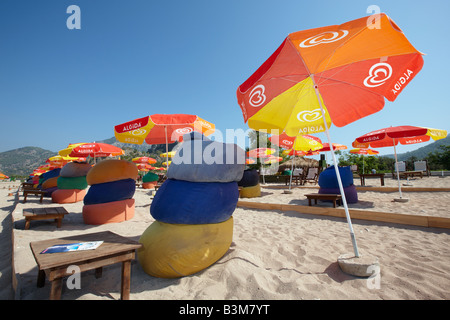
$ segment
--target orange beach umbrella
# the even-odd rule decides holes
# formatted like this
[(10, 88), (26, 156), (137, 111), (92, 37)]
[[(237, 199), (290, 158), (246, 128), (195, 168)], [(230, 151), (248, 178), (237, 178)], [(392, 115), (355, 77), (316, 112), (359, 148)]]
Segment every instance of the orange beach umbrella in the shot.
[[(393, 102), (423, 67), (422, 53), (414, 48), (397, 25), (385, 14), (379, 14), (376, 18), (377, 28), (372, 28), (365, 17), (341, 24), (301, 31), (289, 34), (275, 52), (243, 83), (237, 88), (237, 99), (245, 121), (254, 130), (269, 130), (276, 129), (290, 136), (321, 132), (325, 132), (330, 144), (331, 140), (328, 129), (331, 124), (341, 127), (379, 111), (384, 107), (385, 99)], [(333, 161), (356, 257), (359, 257), (356, 241), (334, 152), (332, 152)]]

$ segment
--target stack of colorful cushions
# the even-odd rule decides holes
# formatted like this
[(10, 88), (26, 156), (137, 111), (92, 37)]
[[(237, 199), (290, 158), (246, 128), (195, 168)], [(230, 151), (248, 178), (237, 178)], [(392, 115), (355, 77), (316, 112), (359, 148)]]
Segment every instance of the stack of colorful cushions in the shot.
[(232, 241), (233, 231), (233, 215), (239, 196), (237, 181), (241, 180), (245, 166), (245, 152), (235, 144), (226, 144), (209, 140), (196, 132), (182, 136), (184, 141), (173, 159), (167, 174), (167, 179), (158, 190), (151, 205), (150, 212), (155, 220), (144, 232), (139, 241), (143, 246), (138, 252), (138, 259), (145, 272), (152, 276), (164, 278), (175, 278), (189, 275), (201, 271), (214, 263), (226, 253)]
[(240, 191), (240, 197), (243, 198), (250, 198), (257, 197), (261, 196), (261, 191), (259, 173), (254, 169), (248, 169), (244, 171), (243, 177), (240, 182), (239, 180), (238, 186), (242, 187)]
[[(340, 194), (339, 186), (334, 166), (330, 166), (321, 173), (318, 180), (320, 194)], [(358, 198), (356, 188), (353, 182), (353, 174), (349, 165), (345, 167), (338, 167), (339, 173), (342, 183), (344, 191), (345, 196), (347, 203), (358, 203)]]
[(52, 193), (52, 202), (61, 204), (66, 203), (75, 203), (83, 200), (83, 199), (86, 194), (86, 190), (87, 186), (86, 176), (90, 169), (91, 169), (91, 165), (85, 162), (70, 162), (63, 167), (60, 172), (60, 175), (57, 180), (57, 190)]
[(156, 185), (159, 179), (159, 176), (156, 174), (152, 172), (148, 172), (142, 179), (142, 188), (145, 189), (153, 189)]
[(37, 187), (39, 189), (46, 192), (44, 196), (47, 197), (51, 197), (53, 192), (58, 189), (57, 188), (57, 180), (60, 174), (61, 168), (57, 168), (50, 171), (44, 173), (40, 176), (39, 183)]
[(134, 215), (134, 207), (135, 201), (133, 198), (136, 187), (136, 180), (138, 176), (138, 169), (134, 163), (123, 160), (105, 160), (96, 164), (87, 174), (86, 179), (90, 187), (84, 199), (83, 214), (83, 219), (86, 224), (97, 225), (120, 222), (130, 220)]

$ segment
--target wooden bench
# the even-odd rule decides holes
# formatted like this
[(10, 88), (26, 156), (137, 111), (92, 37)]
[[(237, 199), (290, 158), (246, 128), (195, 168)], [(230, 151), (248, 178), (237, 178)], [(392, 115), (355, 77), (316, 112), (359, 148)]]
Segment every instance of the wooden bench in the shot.
[(22, 182), (20, 186), (21, 190), (28, 189), (32, 189), (34, 188), (34, 184), (29, 182)]
[(39, 190), (33, 189), (24, 189), (23, 192), (23, 196), (24, 198), (23, 203), (25, 203), (29, 194), (33, 194), (39, 196), (40, 196), (40, 203), (44, 202), (43, 201), (43, 198), (46, 193), (46, 191)]
[(311, 200), (313, 199), (315, 200), (315, 204), (317, 204), (317, 200), (328, 200), (333, 201), (333, 207), (336, 208), (336, 204), (339, 200), (339, 205), (343, 204), (342, 203), (342, 196), (339, 194), (323, 194), (316, 193), (312, 194), (305, 194), (306, 198), (307, 196), (309, 206), (311, 206)]
[(405, 171), (403, 172), (399, 172), (399, 174), (400, 178), (404, 177), (406, 180), (409, 177), (420, 176), (420, 178), (423, 178), (423, 172), (421, 171)]
[[(62, 286), (62, 278), (73, 274), (72, 270), (68, 268), (73, 265), (77, 266), (81, 272), (91, 270), (95, 270), (96, 277), (100, 278), (102, 274), (102, 267), (118, 263), (122, 263), (121, 276), (121, 300), (129, 300), (130, 293), (131, 271), (131, 262), (135, 257), (135, 250), (141, 248), (142, 244), (109, 231), (101, 232), (40, 241), (30, 243), (30, 247), (38, 267), (38, 271), (37, 287), (44, 287), (46, 276), (51, 283), (50, 300), (59, 300), (61, 296)], [(93, 250), (40, 254), (43, 250), (54, 245), (75, 243), (82, 242), (89, 242), (91, 241), (104, 241), (99, 247)]]
[(385, 174), (383, 173), (376, 173), (372, 174), (359, 174), (361, 183), (361, 186), (365, 186), (365, 178), (375, 177), (379, 177), (381, 182), (381, 186), (385, 186), (384, 181)]
[(33, 220), (41, 220), (54, 219), (57, 224), (57, 228), (61, 228), (62, 220), (66, 214), (68, 214), (67, 210), (63, 207), (49, 207), (47, 208), (32, 208), (24, 209), (23, 212), (26, 221), (25, 224), (25, 230), (28, 230), (30, 227), (30, 222)]

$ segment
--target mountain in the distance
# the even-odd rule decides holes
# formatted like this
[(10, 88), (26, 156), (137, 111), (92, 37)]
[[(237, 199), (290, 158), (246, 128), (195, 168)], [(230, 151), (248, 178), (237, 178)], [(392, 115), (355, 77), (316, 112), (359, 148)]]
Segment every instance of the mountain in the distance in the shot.
[[(425, 158), (427, 157), (429, 153), (439, 152), (443, 151), (439, 149), (440, 144), (441, 145), (450, 145), (450, 136), (449, 135), (448, 137), (438, 140), (428, 145), (419, 148), (415, 150), (404, 153), (398, 154), (397, 153), (398, 161), (404, 161), (412, 157), (414, 157), (420, 160)], [(394, 154), (388, 154), (390, 155), (386, 155), (386, 157), (394, 158)]]
[(19, 175), (20, 176), (26, 176), (30, 174), (35, 169), (41, 165), (45, 164), (45, 161), (50, 157), (54, 156), (55, 152), (37, 147), (24, 147), (0, 153), (0, 172), (1, 172), (9, 176)]

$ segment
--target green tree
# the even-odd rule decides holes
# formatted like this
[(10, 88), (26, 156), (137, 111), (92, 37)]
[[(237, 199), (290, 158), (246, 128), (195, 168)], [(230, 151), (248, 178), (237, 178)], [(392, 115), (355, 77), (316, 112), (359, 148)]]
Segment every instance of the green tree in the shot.
[(450, 168), (450, 145), (440, 145), (439, 147), (439, 151), (434, 151), (436, 152), (429, 153), (426, 159), (430, 168), (430, 170), (449, 170)]

